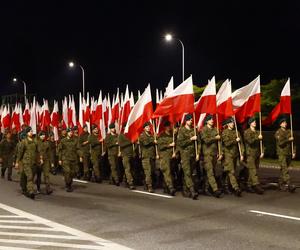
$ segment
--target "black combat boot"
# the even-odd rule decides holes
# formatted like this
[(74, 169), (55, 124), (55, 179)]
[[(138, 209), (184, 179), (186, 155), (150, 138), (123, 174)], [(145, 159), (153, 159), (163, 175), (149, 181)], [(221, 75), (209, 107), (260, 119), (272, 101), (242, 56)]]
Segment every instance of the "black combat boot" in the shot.
[(296, 186), (291, 184), (288, 185), (288, 190), (290, 193), (294, 193), (296, 189)]
[(254, 189), (255, 193), (260, 195), (264, 194), (264, 190), (260, 185), (256, 185), (254, 186), (253, 187), (253, 191)]
[(220, 198), (222, 194), (223, 193), (219, 190), (217, 190), (213, 192), (213, 196), (217, 198)]
[(199, 193), (195, 192), (194, 187), (191, 187), (190, 190), (191, 198), (194, 200), (196, 200), (198, 196), (198, 194)]
[(152, 185), (148, 185), (148, 192), (150, 193), (154, 193), (154, 191)]
[(175, 196), (176, 191), (177, 190), (172, 187), (170, 187), (170, 189), (169, 193), (171, 196)]
[(234, 190), (234, 195), (238, 197), (241, 197), (242, 196), (242, 192), (240, 188), (238, 188)]

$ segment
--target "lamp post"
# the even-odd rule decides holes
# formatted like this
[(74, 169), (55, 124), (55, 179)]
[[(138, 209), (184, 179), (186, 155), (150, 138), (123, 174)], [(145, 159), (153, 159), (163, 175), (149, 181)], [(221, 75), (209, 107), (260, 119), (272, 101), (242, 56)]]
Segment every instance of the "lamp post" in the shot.
[[(81, 68), (82, 74), (82, 85), (83, 97), (85, 97), (85, 72), (83, 67), (79, 64), (77, 65)], [(76, 66), (74, 62), (72, 61), (71, 60), (68, 64), (70, 68), (74, 68)]]
[(20, 82), (17, 78), (13, 78), (13, 83), (23, 82), (21, 83), (23, 83), (24, 91), (24, 98), (26, 102), (27, 89), (27, 86), (25, 82), (26, 81), (20, 80)]
[[(184, 72), (184, 45), (182, 41), (178, 38), (174, 38), (178, 40), (181, 45), (182, 49), (182, 81), (186, 80), (185, 79)], [(172, 41), (174, 37), (170, 34), (166, 34), (165, 36), (165, 40), (168, 42), (171, 42)]]

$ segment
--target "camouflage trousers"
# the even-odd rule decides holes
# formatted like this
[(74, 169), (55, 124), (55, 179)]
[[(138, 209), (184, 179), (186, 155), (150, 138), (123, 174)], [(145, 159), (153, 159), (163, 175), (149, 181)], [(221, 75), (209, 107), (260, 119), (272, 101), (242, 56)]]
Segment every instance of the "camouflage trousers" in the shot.
[(37, 166), (37, 170), (36, 179), (38, 189), (40, 189), (41, 181), (41, 176), (43, 173), (44, 180), (45, 186), (46, 184), (46, 189), (47, 191), (50, 190), (50, 160), (45, 160), (42, 166)]
[(234, 157), (230, 155), (226, 155), (225, 153), (224, 166), (224, 170), (226, 174), (226, 176), (229, 181), (229, 182), (234, 190), (237, 190), (239, 187), (235, 174), (235, 170), (237, 165), (238, 156)]
[(122, 160), (124, 168), (126, 178), (127, 182), (129, 185), (133, 185), (134, 180), (133, 179), (131, 171), (131, 167), (132, 157), (129, 157), (125, 155), (123, 157), (122, 155)]
[(84, 155), (82, 158), (83, 162), (82, 160), (83, 170), (84, 176), (88, 176), (89, 172), (89, 167), (90, 159), (89, 155)]
[(184, 181), (185, 185), (189, 190), (194, 187), (194, 183), (192, 178), (192, 174), (195, 161), (195, 156), (190, 154), (189, 152), (181, 152), (181, 160), (183, 173), (184, 177)]
[(34, 177), (36, 173), (36, 165), (29, 164), (25, 163), (23, 163), (22, 166), (22, 170), (20, 182), (21, 182), (20, 184), (22, 188), (22, 190), (30, 194), (34, 193), (35, 189), (34, 188)]
[(214, 172), (215, 166), (216, 168), (217, 160), (217, 156), (208, 155), (204, 155), (204, 167), (206, 174), (206, 178), (205, 182), (209, 182), (208, 183), (214, 192), (218, 190), (218, 188), (215, 177)]
[(78, 161), (76, 160), (70, 161), (72, 160), (65, 160), (62, 165), (63, 169), (65, 182), (66, 186), (68, 186), (72, 184), (73, 180), (74, 177), (78, 168)]
[(118, 156), (116, 155), (108, 155), (108, 160), (110, 165), (111, 173), (111, 178), (117, 183), (119, 183), (119, 177), (117, 168), (118, 162)]
[(259, 167), (260, 160), (259, 156), (257, 157), (252, 156), (248, 155), (247, 157), (247, 161), (248, 177), (248, 181), (247, 183), (248, 187), (255, 186), (259, 184), (259, 182), (257, 174), (257, 170)]
[(278, 158), (279, 158), (280, 170), (279, 184), (289, 184), (290, 182), (290, 178), (288, 169), (290, 165), (292, 160), (291, 155), (279, 155)]
[(2, 174), (3, 178), (7, 169), (7, 177), (8, 179), (11, 178), (12, 174), (13, 160), (13, 158), (9, 158), (7, 159), (3, 159), (1, 170), (1, 176)]
[[(100, 167), (100, 160), (98, 155), (92, 155), (91, 158), (91, 160), (93, 168), (94, 175), (96, 178), (100, 178), (101, 174)], [(89, 174), (85, 172), (85, 177), (86, 175), (87, 174)]]
[(154, 171), (153, 164), (152, 165), (153, 159), (151, 158), (142, 158), (142, 165), (144, 172), (145, 178), (145, 182), (147, 186), (152, 186), (152, 175)]
[(160, 160), (160, 169), (163, 175), (164, 181), (166, 185), (169, 189), (173, 188), (173, 182), (171, 172), (171, 158), (167, 156), (162, 156)]

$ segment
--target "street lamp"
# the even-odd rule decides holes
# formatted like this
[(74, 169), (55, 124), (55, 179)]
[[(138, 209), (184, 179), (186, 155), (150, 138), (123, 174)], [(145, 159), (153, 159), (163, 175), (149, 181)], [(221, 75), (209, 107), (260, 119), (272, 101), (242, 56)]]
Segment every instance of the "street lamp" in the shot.
[[(182, 41), (180, 39), (176, 38), (180, 43), (182, 47), (182, 81), (186, 80), (185, 79), (184, 74), (184, 45)], [(173, 36), (171, 34), (167, 34), (165, 35), (165, 39), (167, 42), (171, 42), (173, 40)]]
[[(23, 80), (19, 80), (23, 83), (24, 89), (24, 97), (26, 100), (26, 94), (27, 94), (26, 90), (27, 90), (26, 84)], [(15, 83), (19, 82), (17, 78), (13, 78), (13, 82)]]
[[(85, 73), (83, 67), (79, 64), (77, 65), (81, 68), (82, 74), (82, 83), (83, 97), (85, 97)], [(74, 62), (72, 61), (71, 60), (68, 64), (69, 68), (74, 68), (76, 66)]]

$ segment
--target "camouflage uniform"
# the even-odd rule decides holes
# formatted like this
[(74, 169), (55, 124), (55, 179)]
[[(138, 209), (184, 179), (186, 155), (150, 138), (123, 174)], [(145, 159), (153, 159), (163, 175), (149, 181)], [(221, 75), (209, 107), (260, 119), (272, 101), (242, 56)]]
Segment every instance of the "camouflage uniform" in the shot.
[(62, 139), (58, 146), (58, 151), (59, 161), (62, 161), (62, 165), (64, 173), (65, 182), (67, 190), (67, 191), (71, 191), (72, 190), (71, 186), (73, 181), (73, 177), (74, 177), (78, 168), (78, 159), (81, 155), (80, 147), (79, 146), (78, 139), (74, 137), (64, 137), (66, 138)]
[[(289, 137), (291, 137), (291, 131), (288, 129), (284, 129), (280, 128), (276, 131), (275, 135), (276, 143), (276, 149), (281, 169), (281, 174), (279, 180), (279, 184), (281, 185), (286, 184), (290, 185), (290, 178), (288, 169), (291, 163), (292, 159), (291, 145), (291, 141), (289, 141)], [(296, 152), (296, 148), (294, 143), (294, 153)]]
[[(235, 129), (231, 129), (227, 128), (223, 130), (222, 135), (222, 139), (224, 154), (224, 170), (229, 181), (232, 187), (235, 191), (239, 191), (239, 187), (238, 183), (236, 179), (235, 172), (237, 166), (237, 162), (239, 158), (239, 152), (238, 143), (236, 140), (237, 137)], [(242, 156), (244, 153), (244, 146), (241, 140), (240, 143)], [(241, 138), (239, 132), (238, 133), (239, 138)]]
[(107, 147), (108, 154), (108, 158), (111, 170), (111, 178), (118, 186), (119, 182), (119, 177), (117, 168), (118, 160), (119, 147), (118, 144), (118, 135), (116, 134), (112, 135), (111, 133), (107, 135), (105, 139), (105, 143)]
[[(79, 137), (79, 141), (80, 149), (82, 153), (83, 163), (82, 161), (83, 167), (84, 177), (87, 178), (88, 178), (89, 174), (89, 169), (90, 151), (90, 147), (89, 143), (88, 143), (84, 145), (83, 143), (87, 141), (88, 141), (89, 133), (87, 132), (83, 132)], [(98, 173), (99, 175), (99, 172)]]
[(118, 140), (122, 156), (122, 159), (124, 167), (126, 179), (130, 187), (133, 187), (134, 183), (134, 182), (131, 170), (131, 164), (133, 159), (134, 153), (134, 145), (124, 134), (120, 134)]
[[(26, 182), (26, 190), (27, 194), (32, 195), (34, 194), (34, 182), (33, 184), (34, 177), (36, 173), (36, 168), (38, 161), (38, 150), (37, 143), (32, 139), (26, 138), (19, 144), (17, 156), (17, 162), (21, 162), (24, 173), (22, 180), (24, 182)], [(24, 188), (24, 183), (20, 186)]]
[(255, 186), (259, 184), (259, 182), (257, 174), (257, 169), (259, 168), (260, 160), (260, 139), (258, 138), (259, 134), (259, 131), (253, 130), (250, 129), (252, 128), (248, 128), (244, 133), (244, 138), (246, 154), (246, 160), (248, 171), (248, 187), (250, 187)]
[(92, 164), (96, 182), (100, 182), (101, 180), (101, 172), (100, 165), (99, 163), (101, 159), (100, 159), (103, 153), (104, 150), (105, 153), (105, 149), (103, 144), (103, 151), (102, 150), (102, 142), (99, 141), (98, 137), (99, 136), (92, 133), (91, 133), (88, 138), (89, 143), (91, 150), (91, 154), (90, 152)]
[(219, 134), (218, 133), (216, 128), (210, 128), (206, 125), (202, 130), (201, 132), (202, 150), (204, 158), (204, 166), (206, 173), (207, 181), (212, 189), (213, 192), (217, 192), (218, 188), (215, 178), (214, 173), (217, 162), (218, 148), (218, 141), (215, 137)]
[(57, 164), (57, 160), (56, 156), (57, 158), (56, 142), (54, 141), (49, 140), (48, 143), (49, 141), (50, 153), (50, 165), (53, 171), (55, 170), (56, 162)]
[(145, 184), (147, 185), (148, 189), (148, 190), (152, 190), (152, 175), (154, 171), (154, 164), (153, 164), (155, 157), (155, 150), (154, 137), (150, 134), (144, 131), (140, 136), (139, 139), (140, 144), (141, 148), (142, 160), (142, 164), (144, 172), (145, 178)]
[(12, 140), (3, 139), (0, 143), (0, 157), (2, 160), (1, 177), (4, 178), (5, 173), (6, 169), (8, 169), (7, 178), (9, 180), (13, 180), (11, 179), (12, 173), (12, 169), (15, 157), (15, 150), (16, 146), (14, 141)]
[[(37, 144), (38, 146), (38, 150), (40, 155), (43, 160), (43, 164), (37, 167), (40, 167), (42, 172), (43, 172), (45, 185), (46, 185), (46, 193), (49, 194), (53, 191), (51, 190), (50, 185), (50, 170), (51, 162), (50, 164), (51, 154), (51, 150), (49, 141), (45, 140), (47, 141), (38, 140)], [(41, 178), (40, 175), (39, 178)], [(38, 188), (39, 190), (39, 185)], [(38, 183), (37, 184), (38, 186)]]
[[(179, 129), (177, 140), (177, 144), (179, 147), (181, 159), (185, 185), (189, 191), (193, 193), (195, 191), (194, 188), (194, 183), (192, 177), (192, 175), (194, 171), (196, 155), (195, 152), (195, 141), (191, 141), (193, 140), (189, 139), (195, 135), (193, 127), (189, 129), (184, 126)], [(201, 145), (199, 138), (197, 140), (198, 154), (200, 153)]]
[(158, 140), (157, 140), (160, 158), (160, 168), (163, 174), (164, 179), (165, 183), (171, 193), (174, 188), (171, 172), (171, 163), (173, 152), (173, 147), (168, 146), (173, 142), (173, 136), (172, 132), (168, 133), (167, 132), (163, 132), (158, 138)]

